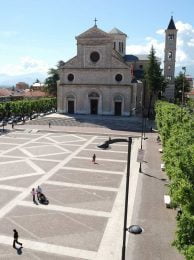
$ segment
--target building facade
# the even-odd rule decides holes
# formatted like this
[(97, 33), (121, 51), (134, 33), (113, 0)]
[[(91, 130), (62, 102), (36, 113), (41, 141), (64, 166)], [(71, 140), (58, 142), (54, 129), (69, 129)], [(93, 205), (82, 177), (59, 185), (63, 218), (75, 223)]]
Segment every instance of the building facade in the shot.
[(77, 43), (77, 55), (65, 63), (61, 63), (59, 70), (60, 79), (58, 83), (57, 91), (58, 113), (105, 115), (117, 115), (128, 116), (134, 113), (137, 107), (138, 94), (140, 97), (140, 92), (141, 84), (133, 83), (133, 79), (134, 77), (131, 66), (131, 61), (127, 60), (126, 49), (126, 39), (127, 35), (115, 28), (111, 32), (107, 33), (98, 28), (96, 24), (93, 27), (76, 37)]

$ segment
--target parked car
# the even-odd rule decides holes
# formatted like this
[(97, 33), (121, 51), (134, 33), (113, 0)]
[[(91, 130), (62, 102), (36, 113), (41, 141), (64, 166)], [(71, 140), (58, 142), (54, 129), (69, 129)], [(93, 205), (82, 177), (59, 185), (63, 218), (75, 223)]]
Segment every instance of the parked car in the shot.
[(20, 122), (22, 121), (22, 117), (20, 116), (16, 116), (14, 119), (14, 121), (15, 123)]
[(31, 119), (34, 119), (38, 117), (38, 115), (39, 114), (35, 113), (33, 115), (32, 113)]

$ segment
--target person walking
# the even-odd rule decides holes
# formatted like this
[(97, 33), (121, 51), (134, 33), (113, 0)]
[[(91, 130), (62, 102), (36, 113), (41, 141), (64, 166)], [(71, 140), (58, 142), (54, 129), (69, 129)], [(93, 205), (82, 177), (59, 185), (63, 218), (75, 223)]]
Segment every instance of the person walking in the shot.
[(31, 192), (33, 199), (33, 201), (36, 205), (37, 203), (35, 198), (36, 192), (34, 188), (33, 187)]
[(49, 129), (51, 126), (51, 122), (47, 123), (49, 124)]
[(92, 158), (92, 162), (95, 163), (96, 161), (96, 155), (94, 154)]
[(38, 201), (40, 197), (40, 196), (42, 193), (42, 189), (39, 185), (36, 189), (37, 197)]
[(14, 234), (13, 237), (14, 241), (13, 239), (13, 248), (17, 249), (16, 248), (16, 244), (15, 246), (16, 243), (20, 245), (22, 248), (22, 242), (21, 244), (18, 240), (19, 236), (17, 230), (15, 229), (13, 229)]

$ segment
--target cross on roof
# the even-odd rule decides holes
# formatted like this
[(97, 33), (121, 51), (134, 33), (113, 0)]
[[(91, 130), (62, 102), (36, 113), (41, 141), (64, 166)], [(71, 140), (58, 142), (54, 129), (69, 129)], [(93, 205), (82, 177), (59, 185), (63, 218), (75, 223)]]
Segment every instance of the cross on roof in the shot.
[(94, 20), (95, 24), (95, 26), (97, 26), (96, 22), (99, 21), (95, 18)]

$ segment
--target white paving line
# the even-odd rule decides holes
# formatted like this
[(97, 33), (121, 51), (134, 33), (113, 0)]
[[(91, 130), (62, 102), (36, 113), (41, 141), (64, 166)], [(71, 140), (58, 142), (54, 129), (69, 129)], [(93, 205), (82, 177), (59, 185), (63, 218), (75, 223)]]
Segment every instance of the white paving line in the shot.
[(13, 219), (14, 218), (9, 217), (5, 218), (10, 221), (16, 229), (17, 228), (18, 228), (19, 226), (20, 230), (26, 231), (24, 232), (28, 234), (37, 240), (39, 239), (41, 239), (37, 236), (32, 232), (31, 232), (27, 229), (22, 226), (23, 223), (20, 224)]
[[(122, 180), (121, 185), (114, 204), (112, 211), (112, 217), (108, 221), (97, 255), (95, 260), (109, 260), (107, 259), (116, 260), (121, 259), (123, 228), (124, 209), (125, 197), (126, 175), (124, 175)], [(132, 218), (134, 204), (137, 185), (139, 169), (139, 163), (136, 162), (137, 157), (137, 153), (139, 145), (139, 140), (135, 140), (136, 144), (132, 149), (131, 158), (130, 177), (129, 186), (129, 190), (128, 211), (127, 226), (130, 226)], [(127, 233), (126, 245), (127, 247), (128, 235)]]
[(49, 159), (42, 158), (36, 157), (38, 158), (31, 158), (32, 161), (44, 161), (49, 162), (47, 161), (51, 162), (55, 162), (59, 163), (61, 160), (60, 159), (58, 160), (47, 158)]
[(40, 205), (35, 205), (33, 202), (29, 201), (21, 201), (17, 203), (17, 205), (34, 208), (39, 209), (49, 210), (54, 211), (64, 212), (68, 213), (84, 215), (92, 216), (101, 217), (109, 218), (111, 215), (111, 213), (109, 212), (90, 210), (77, 208), (67, 207), (56, 205), (48, 204), (50, 205), (44, 205), (38, 204)]
[(23, 147), (18, 149), (23, 152), (26, 156), (30, 157), (30, 158), (34, 156), (32, 153), (27, 150), (26, 151), (26, 147)]
[[(0, 162), (0, 166), (1, 165), (9, 163), (24, 162), (25, 161), (25, 157), (21, 157), (21, 159), (15, 160), (10, 160), (2, 162)], [(3, 158), (3, 157), (2, 156), (2, 158)], [(13, 157), (13, 159), (14, 159), (14, 158)]]
[(83, 137), (79, 136), (78, 136), (74, 134), (71, 134), (69, 135), (80, 139), (79, 141), (85, 141), (88, 140)]
[(45, 184), (54, 185), (62, 186), (67, 187), (77, 188), (86, 189), (97, 190), (108, 191), (112, 191), (117, 192), (118, 190), (118, 188), (115, 188), (103, 186), (87, 185), (83, 184), (69, 183), (65, 182), (53, 181), (46, 181)]
[[(113, 159), (99, 158), (99, 157), (95, 160), (98, 161), (103, 161), (118, 162), (122, 162), (126, 163), (126, 160), (119, 160)], [(78, 156), (73, 157), (76, 159), (80, 159), (89, 160), (91, 161), (91, 157), (86, 157)]]
[(51, 142), (51, 144), (56, 145), (54, 144), (59, 144), (59, 142), (53, 139), (53, 136), (48, 136), (50, 137), (45, 138)]
[(123, 175), (123, 172), (119, 171), (111, 171), (101, 170), (95, 169), (81, 168), (69, 167), (63, 166), (65, 167), (61, 167), (61, 169), (73, 170), (80, 171), (91, 172), (92, 175), (92, 172), (96, 172), (100, 173), (104, 174), (102, 173), (112, 174)]
[(60, 146), (60, 144), (54, 144), (54, 146), (63, 151), (65, 152), (63, 153), (70, 153), (72, 152), (68, 149)]
[(43, 175), (43, 173), (32, 173), (30, 174), (24, 174), (13, 176), (5, 177), (1, 177), (0, 179), (0, 183), (2, 181), (16, 179), (23, 178), (27, 177), (25, 178), (38, 175)]
[[(64, 154), (68, 154), (69, 153), (63, 151), (61, 152), (47, 154), (45, 155), (46, 154), (40, 155), (39, 154), (37, 158), (37, 155), (34, 155), (32, 159), (43, 157), (50, 156), (60, 155)], [(49, 158), (48, 160), (50, 160)], [(60, 159), (60, 161), (61, 161), (61, 160)]]
[[(24, 146), (29, 144), (30, 143), (37, 141), (43, 137), (41, 136), (36, 137), (38, 138), (30, 139), (31, 140), (27, 139), (28, 140), (30, 140), (26, 142), (21, 144), (16, 144), (16, 147), (14, 147), (2, 152), (1, 155), (5, 155), (5, 154), (15, 150), (17, 148), (19, 148), (24, 147)], [(46, 135), (46, 136), (50, 134), (49, 133), (47, 134)]]
[[(59, 163), (53, 168), (42, 176), (41, 178), (37, 180), (33, 183), (23, 192), (17, 196), (12, 200), (8, 202), (5, 206), (0, 209), (0, 218), (4, 217), (8, 212), (9, 212), (20, 202), (27, 196), (30, 194), (32, 188), (36, 187), (39, 185), (40, 185), (46, 181), (60, 169), (61, 169), (62, 166), (67, 163), (74, 157), (83, 149), (94, 140), (95, 136), (92, 137), (92, 138), (87, 141), (84, 145), (68, 156), (65, 159)], [(24, 146), (26, 144), (22, 144), (20, 147)], [(40, 137), (36, 139), (39, 139), (43, 137), (43, 136)], [(47, 136), (48, 134), (44, 135)]]
[(17, 191), (22, 192), (26, 189), (24, 188), (18, 187), (6, 185), (1, 185), (0, 183), (0, 189), (6, 190)]
[(12, 143), (8, 143), (10, 144), (2, 142), (1, 141), (3, 140), (0, 139), (0, 144), (7, 145), (17, 146), (19, 144)]
[(41, 148), (47, 146), (52, 144), (50, 143), (47, 144), (38, 142), (39, 145), (33, 145), (34, 143), (37, 144), (37, 142), (35, 142), (31, 145), (33, 146), (26, 146), (22, 147), (25, 149), (32, 148)]
[[(79, 249), (75, 248), (67, 247), (60, 246), (47, 243), (43, 243), (30, 240), (26, 239), (20, 239), (23, 244), (23, 247), (29, 249), (37, 251), (39, 251), (47, 253), (54, 254), (62, 256), (66, 256), (78, 258), (81, 258), (89, 260), (95, 260), (96, 258), (96, 252), (92, 251)], [(13, 243), (13, 238), (8, 236), (0, 235), (0, 243), (6, 245), (12, 245)]]
[(26, 159), (26, 163), (31, 166), (31, 168), (35, 170), (35, 172), (42, 174), (46, 172), (45, 171), (37, 165), (30, 159), (28, 159), (30, 158)]

